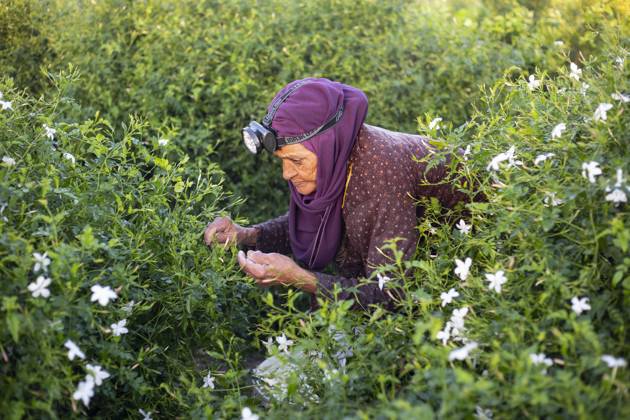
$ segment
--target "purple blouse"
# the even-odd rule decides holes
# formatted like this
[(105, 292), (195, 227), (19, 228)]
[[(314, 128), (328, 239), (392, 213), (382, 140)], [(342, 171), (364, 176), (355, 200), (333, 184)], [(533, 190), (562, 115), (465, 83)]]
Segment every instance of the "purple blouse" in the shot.
[[(436, 197), (444, 207), (451, 207), (460, 201), (470, 201), (467, 195), (454, 189), (452, 183), (448, 182), (447, 165), (442, 163), (426, 171), (426, 163), (417, 162), (413, 157), (422, 158), (433, 149), (426, 137), (391, 131), (379, 127), (363, 124), (351, 154), (352, 174), (346, 190), (345, 204), (342, 211), (344, 230), (341, 244), (335, 258), (340, 275), (332, 275), (316, 272), (318, 293), (328, 298), (332, 298), (335, 285), (340, 287), (339, 299), (354, 299), (354, 308), (366, 308), (370, 304), (383, 302), (391, 308), (397, 290), (385, 287), (381, 291), (376, 280), (363, 285), (359, 278), (368, 278), (377, 266), (392, 262), (385, 255), (392, 255), (387, 250), (384, 256), (378, 249), (389, 239), (400, 237), (396, 247), (404, 253), (404, 260), (412, 259), (418, 245), (419, 235), (417, 228), (419, 218), (423, 216), (424, 208), (416, 205), (414, 201), (421, 197)], [(253, 226), (258, 230), (256, 249), (265, 252), (291, 253), (288, 231), (288, 214)], [(314, 295), (311, 303), (316, 307), (316, 300)], [(439, 185), (420, 185), (427, 182)]]

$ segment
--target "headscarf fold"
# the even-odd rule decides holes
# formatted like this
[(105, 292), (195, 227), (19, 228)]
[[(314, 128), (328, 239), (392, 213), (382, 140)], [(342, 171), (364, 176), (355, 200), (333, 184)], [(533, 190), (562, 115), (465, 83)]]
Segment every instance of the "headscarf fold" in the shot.
[(343, 226), (341, 205), (346, 181), (348, 161), (360, 129), (367, 115), (368, 102), (365, 94), (357, 88), (324, 78), (307, 78), (291, 82), (276, 94), (273, 103), (297, 82), (308, 81), (304, 85), (296, 89), (279, 108), (271, 125), (279, 136), (296, 136), (318, 127), (330, 119), (343, 103), (344, 111), (341, 120), (332, 127), (302, 143), (309, 150), (317, 155), (318, 161), (315, 193), (303, 195), (298, 192), (290, 181), (289, 226), (290, 243), (294, 256), (310, 269), (321, 269), (334, 259), (340, 244)]

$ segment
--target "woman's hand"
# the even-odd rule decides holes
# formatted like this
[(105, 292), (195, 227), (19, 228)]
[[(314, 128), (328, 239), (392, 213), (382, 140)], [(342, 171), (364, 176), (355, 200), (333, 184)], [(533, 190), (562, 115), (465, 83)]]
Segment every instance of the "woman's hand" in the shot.
[(256, 229), (243, 227), (235, 223), (228, 217), (219, 217), (207, 225), (204, 234), (204, 242), (209, 246), (216, 243), (226, 246), (235, 244), (238, 245), (255, 245), (256, 241)]
[(302, 289), (310, 293), (315, 293), (317, 288), (317, 279), (314, 274), (302, 268), (290, 258), (284, 255), (277, 253), (265, 253), (258, 251), (248, 251), (247, 256), (243, 251), (239, 251), (238, 256), (238, 261), (243, 271), (254, 279), (259, 286), (264, 287), (268, 287), (274, 285), (291, 285)]

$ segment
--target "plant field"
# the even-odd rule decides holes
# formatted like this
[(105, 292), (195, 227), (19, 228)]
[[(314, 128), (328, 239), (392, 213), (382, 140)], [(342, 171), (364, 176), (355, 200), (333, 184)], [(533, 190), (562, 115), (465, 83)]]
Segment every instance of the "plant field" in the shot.
[[(552, 0), (418, 1), (335, 0), (201, 1), (142, 0), (8, 0), (0, 4), (0, 413), (7, 418), (435, 418), (630, 418), (629, 372), (630, 263), (630, 7), (623, 1)], [(261, 119), (275, 92), (292, 80), (312, 76), (325, 77), (361, 88), (369, 98), (368, 124), (430, 136), (439, 152), (429, 158), (435, 163), (458, 148), (466, 153), (451, 162), (457, 188), (473, 196), (476, 184), (488, 200), (445, 211), (436, 200), (421, 202), (427, 211), (417, 224), (421, 237), (414, 260), (394, 259), (379, 271), (398, 274), (390, 279), (407, 293), (395, 312), (376, 306), (362, 312), (350, 309), (351, 301), (320, 299), (320, 309), (310, 310), (308, 295), (290, 288), (261, 289), (239, 269), (235, 248), (209, 248), (202, 242), (205, 225), (219, 215), (229, 215), (244, 226), (285, 213), (289, 195), (278, 161), (268, 154), (250, 155), (241, 144), (240, 129), (252, 119)], [(252, 370), (272, 354), (284, 364), (283, 376), (264, 382)], [(396, 251), (395, 239), (385, 246)]]

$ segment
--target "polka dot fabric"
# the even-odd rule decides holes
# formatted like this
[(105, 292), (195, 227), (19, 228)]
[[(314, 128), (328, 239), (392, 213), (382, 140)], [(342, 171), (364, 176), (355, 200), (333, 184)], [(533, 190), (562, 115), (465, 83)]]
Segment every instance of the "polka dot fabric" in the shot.
[[(389, 307), (393, 307), (393, 300), (401, 294), (400, 290), (386, 286), (380, 291), (377, 280), (366, 282), (365, 278), (370, 277), (376, 266), (390, 262), (392, 255), (387, 251), (382, 252), (378, 250), (388, 239), (401, 238), (396, 244), (407, 260), (413, 257), (419, 238), (417, 229), (418, 219), (423, 213), (423, 208), (416, 208), (415, 201), (421, 197), (436, 197), (444, 207), (451, 207), (457, 203), (468, 199), (466, 195), (455, 190), (450, 182), (439, 183), (447, 179), (447, 165), (443, 163), (426, 170), (426, 163), (417, 162), (413, 157), (420, 159), (432, 151), (428, 138), (404, 133), (395, 132), (364, 123), (350, 157), (352, 173), (346, 192), (346, 199), (342, 214), (344, 225), (343, 239), (335, 259), (339, 275), (332, 275), (316, 272), (319, 295), (332, 298), (335, 284), (341, 289), (338, 299), (353, 299), (355, 308), (365, 308), (372, 303), (383, 303)], [(290, 253), (288, 234), (288, 217), (287, 214), (255, 226), (259, 231), (256, 248), (264, 252)], [(316, 299), (313, 295), (312, 304), (316, 308)], [(423, 186), (427, 182), (438, 185)]]

